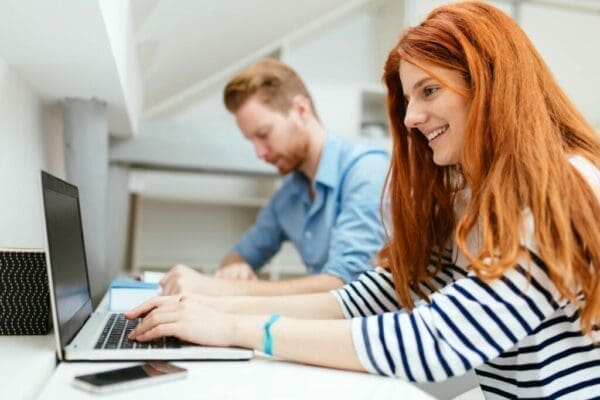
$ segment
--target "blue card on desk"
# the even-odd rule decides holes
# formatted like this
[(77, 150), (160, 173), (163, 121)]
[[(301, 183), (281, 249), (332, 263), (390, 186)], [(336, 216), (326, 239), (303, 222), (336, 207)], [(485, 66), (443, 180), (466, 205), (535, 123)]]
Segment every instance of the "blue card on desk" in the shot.
[(121, 312), (128, 311), (142, 304), (153, 297), (160, 295), (161, 290), (158, 284), (154, 283), (150, 283), (132, 280), (113, 280), (109, 287), (109, 310), (115, 312)]

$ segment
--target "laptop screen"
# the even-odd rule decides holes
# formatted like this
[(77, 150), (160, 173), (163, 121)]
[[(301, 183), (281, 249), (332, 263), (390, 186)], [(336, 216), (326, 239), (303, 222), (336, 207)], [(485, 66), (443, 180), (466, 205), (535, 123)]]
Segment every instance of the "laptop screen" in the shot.
[(77, 187), (69, 184), (42, 171), (42, 183), (48, 247), (54, 298), (59, 331), (60, 341), (63, 348), (72, 338), (90, 315), (92, 310), (91, 298), (87, 268)]

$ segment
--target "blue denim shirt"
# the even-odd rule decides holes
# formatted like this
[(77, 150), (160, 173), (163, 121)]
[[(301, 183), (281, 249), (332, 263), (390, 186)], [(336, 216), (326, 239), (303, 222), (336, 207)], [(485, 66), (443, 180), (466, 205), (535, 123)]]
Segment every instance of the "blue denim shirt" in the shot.
[(351, 143), (331, 134), (327, 134), (321, 156), (315, 180), (315, 199), (311, 201), (309, 191), (309, 181), (301, 172), (294, 172), (285, 177), (281, 187), (274, 194), (267, 205), (260, 211), (255, 224), (232, 249), (243, 258), (256, 270), (262, 267), (280, 248), (284, 241), (289, 240), (294, 244), (310, 274), (330, 274), (348, 282), (355, 280), (361, 273), (372, 268), (370, 261), (384, 244), (384, 234), (379, 211), (381, 196), (389, 163), (389, 153), (378, 147)]

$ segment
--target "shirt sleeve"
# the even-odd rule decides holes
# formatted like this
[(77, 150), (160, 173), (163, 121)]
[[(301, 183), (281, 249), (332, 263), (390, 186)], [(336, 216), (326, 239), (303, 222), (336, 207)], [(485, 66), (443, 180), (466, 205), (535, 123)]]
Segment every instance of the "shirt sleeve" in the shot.
[(278, 252), (285, 238), (285, 234), (279, 224), (275, 209), (276, 195), (271, 198), (267, 205), (260, 210), (255, 223), (243, 236), (237, 244), (233, 247), (232, 251), (239, 254), (254, 270), (260, 269), (274, 255)]
[(559, 307), (558, 302), (560, 295), (545, 272), (543, 262), (532, 253), (531, 269), (518, 266), (510, 270), (497, 280), (487, 283), (470, 274), (431, 294), (429, 303), (421, 302), (410, 312), (386, 312), (376, 315), (352, 319), (352, 334), (355, 347), (361, 363), (371, 373), (401, 377), (410, 381), (425, 382), (438, 381), (466, 373), (505, 352), (533, 331)]
[[(385, 313), (399, 311), (400, 307), (392, 276), (388, 270), (378, 267), (371, 271), (364, 272), (357, 280), (331, 292), (338, 301), (343, 311), (345, 318), (363, 317)], [(442, 268), (433, 278), (430, 284), (421, 283), (420, 287), (423, 292), (428, 295), (446, 286), (462, 275), (463, 271), (452, 271), (451, 263), (452, 249), (446, 249), (441, 256)], [(414, 302), (418, 304), (424, 302), (412, 289), (410, 293)], [(432, 273), (437, 269), (431, 264), (428, 268)]]
[(378, 151), (365, 154), (356, 160), (349, 168), (342, 182), (340, 198), (338, 206), (340, 211), (332, 228), (330, 247), (327, 261), (321, 272), (341, 278), (345, 282), (350, 282), (358, 278), (361, 273), (372, 268), (370, 263), (371, 259), (381, 248), (384, 242), (384, 233), (381, 221), (379, 205), (389, 163), (388, 155), (384, 152)]

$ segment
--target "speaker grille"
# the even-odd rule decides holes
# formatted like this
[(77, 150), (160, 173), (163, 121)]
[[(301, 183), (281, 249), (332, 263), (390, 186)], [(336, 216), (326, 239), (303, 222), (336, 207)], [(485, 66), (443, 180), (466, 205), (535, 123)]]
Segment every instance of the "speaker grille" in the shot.
[(35, 249), (0, 249), (0, 335), (37, 335), (48, 334), (50, 327), (50, 307), (48, 283), (45, 255), (43, 251)]

